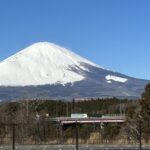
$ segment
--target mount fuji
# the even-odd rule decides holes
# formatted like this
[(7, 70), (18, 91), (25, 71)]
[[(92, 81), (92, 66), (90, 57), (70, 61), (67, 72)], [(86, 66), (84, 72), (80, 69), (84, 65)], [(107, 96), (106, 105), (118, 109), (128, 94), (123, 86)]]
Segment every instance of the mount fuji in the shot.
[(70, 99), (74, 98), (78, 99), (93, 98), (117, 97), (128, 98), (140, 97), (143, 91), (145, 86), (149, 81), (147, 80), (138, 79), (131, 77), (115, 72), (108, 70), (78, 55), (67, 49), (51, 43), (45, 42), (39, 42), (41, 43), (36, 43), (22, 50), (16, 54), (0, 62), (0, 100), (4, 101), (5, 100), (33, 99)]

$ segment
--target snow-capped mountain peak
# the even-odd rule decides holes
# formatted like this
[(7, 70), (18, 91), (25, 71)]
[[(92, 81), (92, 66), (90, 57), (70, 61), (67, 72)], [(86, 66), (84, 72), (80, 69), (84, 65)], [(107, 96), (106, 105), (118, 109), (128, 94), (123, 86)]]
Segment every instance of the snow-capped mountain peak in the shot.
[(39, 42), (41, 43), (36, 43), (24, 49), (12, 56), (6, 59), (0, 63), (0, 100), (15, 100), (22, 99), (25, 91), (26, 95), (26, 98), (33, 99), (52, 99), (50, 98), (59, 99), (85, 98), (102, 97), (139, 97), (143, 91), (144, 87), (150, 81), (137, 79), (124, 75), (120, 73), (105, 69), (91, 62), (86, 59), (81, 57), (69, 50), (54, 44), (46, 42)]
[(54, 84), (59, 83), (63, 84), (76, 82), (84, 79), (84, 75), (82, 73), (78, 73), (72, 70), (72, 68), (73, 68), (80, 71), (79, 72), (83, 70), (85, 71), (89, 71), (88, 70), (84, 65), (81, 64), (88, 64), (96, 67), (100, 67), (95, 64), (91, 62), (84, 58), (83, 58), (68, 50), (55, 44), (46, 42), (39, 42), (41, 43), (36, 43), (22, 50), (16, 54), (8, 58), (0, 63), (0, 86), (18, 86), (35, 85)]

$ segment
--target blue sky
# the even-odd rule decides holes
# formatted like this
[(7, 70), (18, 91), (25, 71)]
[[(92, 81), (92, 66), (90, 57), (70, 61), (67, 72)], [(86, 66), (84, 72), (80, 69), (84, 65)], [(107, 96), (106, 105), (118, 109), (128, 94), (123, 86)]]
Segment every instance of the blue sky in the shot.
[(52, 42), (71, 49), (76, 53), (96, 63), (114, 71), (120, 72), (134, 77), (146, 79), (150, 79), (150, 73), (149, 69), (150, 61), (150, 0), (0, 0), (0, 61), (28, 46), (36, 42), (45, 41)]

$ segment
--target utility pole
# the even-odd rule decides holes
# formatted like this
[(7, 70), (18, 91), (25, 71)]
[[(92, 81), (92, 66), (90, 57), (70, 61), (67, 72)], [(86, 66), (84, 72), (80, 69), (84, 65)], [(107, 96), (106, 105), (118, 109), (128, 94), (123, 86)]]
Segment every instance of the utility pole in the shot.
[(75, 125), (76, 131), (76, 150), (78, 150), (78, 123), (76, 121)]
[(141, 120), (139, 120), (139, 146), (140, 150), (142, 150), (142, 133)]
[(13, 131), (12, 135), (13, 133), (12, 138), (13, 136), (12, 143), (12, 149), (15, 150), (15, 124), (13, 122), (12, 129), (13, 127), (12, 133)]
[(68, 102), (66, 102), (66, 117), (68, 117)]
[(122, 108), (121, 99), (120, 102), (120, 115), (122, 115)]
[(27, 122), (29, 121), (29, 103), (27, 98), (26, 100), (26, 110)]
[(58, 117), (57, 112), (58, 112), (57, 108), (58, 104), (57, 106), (57, 100), (56, 102), (56, 106), (55, 110), (56, 108), (55, 113), (55, 117)]

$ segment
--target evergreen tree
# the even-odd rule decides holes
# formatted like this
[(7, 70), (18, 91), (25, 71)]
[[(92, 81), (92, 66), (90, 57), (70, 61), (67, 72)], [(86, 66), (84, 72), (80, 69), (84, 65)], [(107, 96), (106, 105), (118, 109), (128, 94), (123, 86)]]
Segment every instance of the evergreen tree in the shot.
[(148, 140), (150, 137), (150, 82), (147, 86), (146, 84), (145, 91), (142, 95), (142, 99), (140, 103), (141, 105), (141, 114), (143, 121), (143, 125), (142, 123), (143, 129), (143, 131), (145, 139), (145, 140), (149, 141)]

